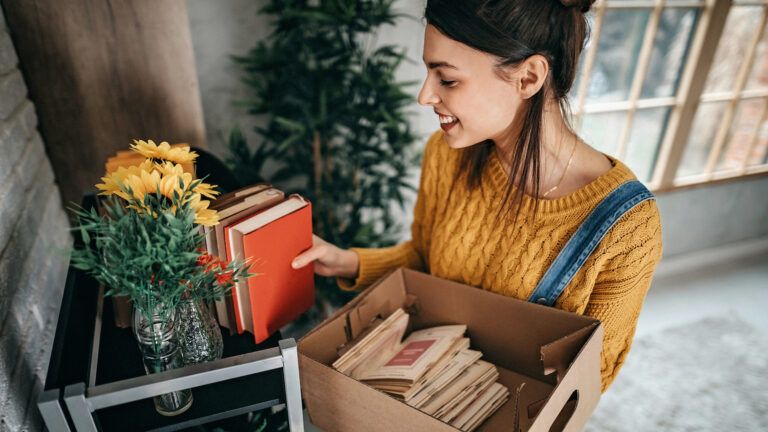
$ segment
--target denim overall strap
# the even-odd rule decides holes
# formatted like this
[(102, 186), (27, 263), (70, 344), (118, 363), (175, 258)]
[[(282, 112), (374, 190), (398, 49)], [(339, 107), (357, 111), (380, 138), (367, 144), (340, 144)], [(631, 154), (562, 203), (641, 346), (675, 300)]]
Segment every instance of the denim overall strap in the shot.
[(568, 241), (542, 278), (528, 301), (545, 305), (552, 306), (569, 283), (613, 225), (628, 211), (642, 202), (655, 197), (643, 184), (636, 180), (631, 180), (622, 184), (604, 198), (588, 216)]

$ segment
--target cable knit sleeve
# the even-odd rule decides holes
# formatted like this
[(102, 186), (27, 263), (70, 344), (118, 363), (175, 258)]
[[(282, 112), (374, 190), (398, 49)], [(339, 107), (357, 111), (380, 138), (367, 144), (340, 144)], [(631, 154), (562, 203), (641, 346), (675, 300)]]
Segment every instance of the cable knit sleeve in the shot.
[(653, 273), (662, 255), (662, 244), (660, 216), (655, 201), (646, 201), (628, 213), (613, 229), (609, 241), (612, 258), (607, 261), (605, 267), (598, 275), (584, 314), (598, 319), (602, 322), (605, 332), (601, 360), (602, 392), (606, 390), (614, 380), (630, 349), (641, 307), (652, 280)]
[(434, 214), (435, 198), (435, 172), (438, 165), (438, 141), (442, 131), (438, 129), (429, 139), (423, 153), (419, 186), (414, 209), (414, 217), (411, 227), (411, 240), (390, 247), (380, 248), (349, 248), (359, 256), (359, 271), (358, 276), (355, 280), (337, 277), (337, 284), (341, 289), (351, 291), (358, 291), (366, 288), (390, 270), (401, 267), (405, 267), (421, 271), (427, 271), (429, 243)]

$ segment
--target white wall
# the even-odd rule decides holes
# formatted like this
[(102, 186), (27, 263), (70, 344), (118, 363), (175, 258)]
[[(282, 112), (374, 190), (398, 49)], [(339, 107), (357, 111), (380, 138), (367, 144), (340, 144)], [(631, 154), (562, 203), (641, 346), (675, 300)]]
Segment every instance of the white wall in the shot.
[(242, 0), (188, 0), (187, 5), (196, 63), (203, 106), (208, 144), (212, 151), (220, 157), (225, 156), (227, 138), (232, 127), (239, 122), (244, 131), (252, 122), (243, 109), (236, 106), (237, 101), (247, 97), (247, 88), (241, 81), (242, 73), (230, 57), (234, 55), (244, 55), (262, 38), (266, 37), (270, 30), (268, 21), (257, 16), (257, 10), (263, 6), (264, 1)]
[(768, 238), (768, 177), (763, 177), (680, 190), (659, 195), (657, 200), (661, 213), (664, 250), (664, 256), (668, 257), (711, 248), (731, 243), (751, 240), (762, 237)]
[[(242, 110), (234, 106), (234, 101), (247, 94), (239, 80), (241, 73), (228, 57), (233, 54), (243, 54), (269, 33), (269, 21), (257, 16), (257, 11), (266, 1), (228, 0), (188, 0), (188, 8), (204, 109), (209, 146), (220, 156), (226, 154), (226, 137), (233, 124), (240, 123), (244, 130), (254, 122)], [(768, 178), (762, 178), (684, 190), (659, 195), (658, 200), (662, 215), (665, 257), (677, 255), (768, 235)], [(404, 63), (398, 72), (398, 80), (420, 82), (410, 89), (415, 99), (426, 73), (421, 59), (423, 34), (422, 16), (425, 0), (398, 0), (395, 5), (398, 11), (411, 15), (415, 19), (402, 19), (396, 27), (382, 27), (377, 38), (377, 44), (396, 44), (406, 49), (412, 63)], [(411, 120), (413, 128), (423, 138), (417, 146), (423, 146), (428, 135), (439, 127), (436, 117), (430, 108), (413, 103)], [(405, 211), (399, 213), (404, 229), (402, 238), (407, 238), (412, 217), (413, 195)], [(418, 173), (413, 173), (412, 182), (417, 183)]]

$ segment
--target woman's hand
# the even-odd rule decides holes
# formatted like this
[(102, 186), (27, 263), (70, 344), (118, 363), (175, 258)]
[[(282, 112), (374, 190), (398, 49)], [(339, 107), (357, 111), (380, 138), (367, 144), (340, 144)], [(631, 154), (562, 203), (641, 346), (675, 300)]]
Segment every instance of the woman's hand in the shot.
[(357, 278), (359, 269), (359, 257), (354, 251), (342, 249), (313, 234), (313, 246), (308, 250), (298, 255), (292, 262), (292, 267), (295, 269), (301, 268), (314, 261), (315, 263), (314, 272), (322, 276), (334, 277), (338, 276), (351, 279)]

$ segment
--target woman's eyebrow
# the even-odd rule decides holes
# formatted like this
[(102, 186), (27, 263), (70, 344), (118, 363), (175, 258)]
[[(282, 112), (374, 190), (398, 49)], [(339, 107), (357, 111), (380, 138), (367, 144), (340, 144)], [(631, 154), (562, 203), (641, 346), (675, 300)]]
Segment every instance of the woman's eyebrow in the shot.
[(423, 59), (424, 63), (426, 64), (429, 69), (435, 69), (443, 67), (449, 68), (457, 70), (459, 69), (455, 66), (443, 61), (433, 62), (427, 62), (427, 61)]

